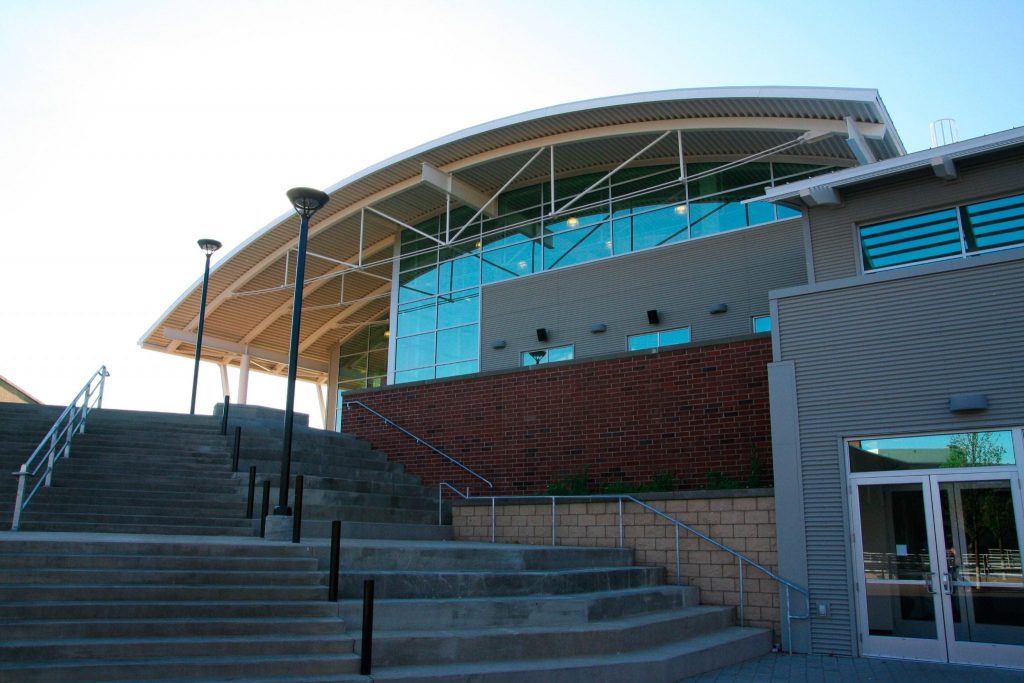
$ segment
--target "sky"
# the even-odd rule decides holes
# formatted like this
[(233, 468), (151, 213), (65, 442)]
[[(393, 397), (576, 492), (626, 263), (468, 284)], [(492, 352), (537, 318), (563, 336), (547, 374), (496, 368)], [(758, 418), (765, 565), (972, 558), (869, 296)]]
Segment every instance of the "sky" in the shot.
[[(213, 262), (290, 208), (284, 192), (295, 185), (323, 188), (387, 157), (463, 128), (541, 107), (597, 97), (674, 88), (765, 85), (877, 88), (909, 152), (929, 147), (928, 123), (942, 117), (956, 118), (963, 139), (1024, 125), (1024, 2), (984, 0), (973, 2), (734, 2), (561, 0), (267, 1), (251, 0), (1, 0), (0, 5), (0, 233), (3, 237), (0, 306), (0, 374), (46, 403), (66, 405), (100, 364), (109, 368), (105, 407), (188, 412), (193, 361), (139, 348), (138, 339), (203, 272), (197, 238), (217, 238), (224, 246)], [(252, 373), (248, 402), (283, 408), (285, 381)], [(209, 413), (222, 394), (218, 368), (202, 364), (197, 411)], [(315, 388), (300, 382), (295, 406), (320, 424)]]

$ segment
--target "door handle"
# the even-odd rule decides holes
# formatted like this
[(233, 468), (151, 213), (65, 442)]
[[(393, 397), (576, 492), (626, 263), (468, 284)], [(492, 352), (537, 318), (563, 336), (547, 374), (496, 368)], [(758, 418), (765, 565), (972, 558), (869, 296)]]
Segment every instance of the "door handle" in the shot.
[(942, 586), (943, 592), (947, 595), (951, 595), (951, 587), (949, 575), (948, 573), (942, 573)]
[(933, 595), (936, 593), (933, 580), (934, 576), (934, 572), (928, 572), (924, 575), (927, 592), (931, 595)]

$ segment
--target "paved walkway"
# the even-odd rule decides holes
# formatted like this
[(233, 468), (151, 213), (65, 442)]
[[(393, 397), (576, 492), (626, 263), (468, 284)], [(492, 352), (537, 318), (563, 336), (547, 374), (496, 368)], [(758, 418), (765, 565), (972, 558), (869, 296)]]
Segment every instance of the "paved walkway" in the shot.
[(750, 661), (684, 680), (688, 683), (743, 683), (752, 682), (846, 683), (863, 682), (888, 683), (1020, 683), (1024, 680), (1024, 672), (1003, 669), (885, 659), (838, 657), (811, 655), (768, 654)]

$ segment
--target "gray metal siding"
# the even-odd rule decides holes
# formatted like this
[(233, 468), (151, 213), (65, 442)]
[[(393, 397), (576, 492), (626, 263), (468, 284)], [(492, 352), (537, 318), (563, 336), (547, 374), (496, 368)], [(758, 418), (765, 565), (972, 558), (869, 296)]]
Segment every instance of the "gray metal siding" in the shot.
[[(1024, 424), (1024, 394), (1020, 387), (1020, 368), (1024, 366), (1024, 256), (1009, 258), (1004, 253), (1001, 260), (979, 258), (973, 266), (917, 275), (909, 268), (904, 278), (794, 296), (777, 300), (781, 360), (794, 362), (796, 373), (808, 573), (812, 600), (832, 602), (832, 617), (812, 620), (811, 639), (813, 652), (853, 653), (855, 635), (845, 471), (840, 444), (843, 437), (923, 432), (937, 432)], [(989, 396), (990, 409), (980, 414), (951, 414), (947, 408), (950, 394), (975, 391)]]
[[(576, 359), (626, 351), (626, 335), (690, 326), (693, 343), (751, 335), (751, 317), (769, 314), (768, 290), (807, 283), (801, 218), (781, 222), (485, 286), (481, 297), (481, 371), (518, 367), (520, 351), (574, 343)], [(658, 308), (662, 323), (656, 327), (648, 324), (645, 311)], [(730, 307), (726, 314), (709, 315), (708, 306), (724, 302)], [(539, 344), (534, 330), (548, 328), (551, 341)], [(599, 335), (590, 332), (591, 325), (604, 322), (608, 329)], [(493, 350), (494, 340), (507, 340), (506, 349)]]
[(855, 225), (938, 209), (965, 202), (978, 201), (984, 198), (1017, 192), (1024, 188), (1024, 156), (1018, 150), (996, 161), (987, 161), (983, 167), (967, 161), (958, 163), (959, 178), (948, 182), (937, 178), (928, 170), (921, 170), (887, 183), (884, 187), (849, 188), (841, 191), (842, 205), (835, 207), (816, 207), (808, 211), (811, 228), (812, 251), (815, 281), (821, 282), (858, 275), (859, 248), (855, 238)]

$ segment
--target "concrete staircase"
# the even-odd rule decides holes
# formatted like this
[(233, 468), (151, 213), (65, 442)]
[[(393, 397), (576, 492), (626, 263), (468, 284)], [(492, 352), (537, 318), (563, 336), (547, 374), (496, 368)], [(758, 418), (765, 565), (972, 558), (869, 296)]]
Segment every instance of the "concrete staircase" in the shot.
[[(630, 550), (496, 545), (435, 540), (437, 501), (418, 481), (354, 438), (298, 428), (292, 468), (306, 477), (303, 543), (292, 544), (253, 538), (244, 508), (248, 464), (255, 465), (263, 479), (277, 468), (280, 437), (271, 426), (249, 423), (243, 427), (240, 474), (230, 473), (231, 436), (221, 437), (216, 418), (98, 410), (90, 418), (87, 434), (74, 439), (71, 459), (60, 463), (55, 484), (32, 502), (21, 532), (0, 532), (0, 681), (178, 680), (480, 682), (561, 681), (670, 682), (767, 652), (773, 638), (767, 630), (735, 627), (732, 608), (700, 606), (696, 588), (665, 586), (661, 568), (633, 566)], [(59, 411), (0, 407), (0, 465), (15, 470)], [(376, 603), (372, 677), (357, 674), (362, 580), (375, 580)], [(340, 603), (326, 602), (329, 546), (319, 534), (337, 516), (347, 517), (341, 556)], [(12, 481), (0, 487), (7, 501), (13, 500)], [(21, 435), (35, 428), (35, 439)]]

